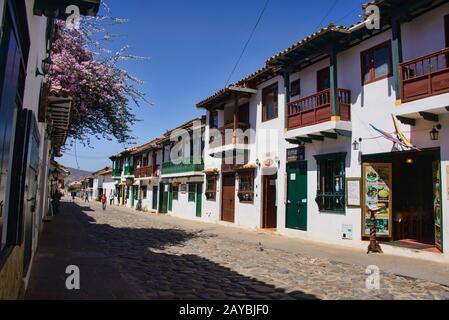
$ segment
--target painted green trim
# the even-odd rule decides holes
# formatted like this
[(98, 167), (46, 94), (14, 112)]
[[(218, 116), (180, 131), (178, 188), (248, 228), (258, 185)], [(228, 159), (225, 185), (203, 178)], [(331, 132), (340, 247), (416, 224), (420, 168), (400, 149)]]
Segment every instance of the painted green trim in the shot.
[(331, 100), (332, 116), (338, 116), (340, 115), (338, 95), (338, 73), (337, 68), (338, 70), (337, 57), (337, 50), (335, 46), (335, 45), (331, 48), (330, 59), (330, 94)]
[(403, 60), (402, 43), (401, 24), (398, 19), (393, 19), (392, 24), (392, 41), (391, 45), (392, 51), (392, 57), (393, 71), (395, 91), (396, 96), (396, 100), (401, 100), (400, 71), (400, 64)]

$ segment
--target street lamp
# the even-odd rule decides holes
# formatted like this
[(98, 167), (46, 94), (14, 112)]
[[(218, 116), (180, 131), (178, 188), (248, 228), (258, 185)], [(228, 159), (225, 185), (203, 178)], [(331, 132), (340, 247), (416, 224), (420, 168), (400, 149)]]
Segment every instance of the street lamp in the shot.
[(362, 141), (362, 138), (358, 138), (360, 139), (354, 141), (352, 145), (353, 146), (353, 150), (355, 151), (359, 151), (360, 150), (360, 146)]
[(442, 127), (439, 123), (439, 125), (433, 127), (432, 131), (430, 133), (430, 137), (432, 141), (438, 141), (439, 139), (439, 129), (440, 131)]
[(42, 64), (41, 65), (42, 73), (37, 66), (36, 70), (36, 77), (39, 76), (44, 76), (50, 73), (52, 62), (50, 56), (42, 60)]

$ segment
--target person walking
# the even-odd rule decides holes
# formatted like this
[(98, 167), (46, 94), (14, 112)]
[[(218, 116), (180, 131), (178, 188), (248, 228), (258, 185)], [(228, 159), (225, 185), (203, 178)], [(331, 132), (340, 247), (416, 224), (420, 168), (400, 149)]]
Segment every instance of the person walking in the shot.
[(105, 194), (103, 194), (101, 199), (102, 207), (103, 211), (106, 210), (107, 202), (107, 198)]
[(85, 202), (89, 202), (89, 195), (87, 191), (85, 193)]

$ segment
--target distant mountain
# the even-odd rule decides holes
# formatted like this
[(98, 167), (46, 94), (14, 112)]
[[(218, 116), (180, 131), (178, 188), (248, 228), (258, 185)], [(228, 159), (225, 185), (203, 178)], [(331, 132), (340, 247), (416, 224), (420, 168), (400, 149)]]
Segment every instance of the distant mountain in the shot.
[(73, 168), (66, 168), (69, 170), (70, 174), (65, 180), (65, 182), (67, 185), (75, 181), (83, 181), (86, 176), (89, 176), (93, 173), (83, 170), (81, 170)]

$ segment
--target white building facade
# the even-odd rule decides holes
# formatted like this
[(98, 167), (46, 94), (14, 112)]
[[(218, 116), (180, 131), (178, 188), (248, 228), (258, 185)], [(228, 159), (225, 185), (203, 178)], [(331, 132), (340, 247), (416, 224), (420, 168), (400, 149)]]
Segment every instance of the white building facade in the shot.
[[(211, 192), (203, 204), (204, 220), (231, 223), (248, 228), (275, 230), (280, 234), (357, 247), (365, 246), (370, 232), (370, 208), (379, 210), (377, 217), (378, 236), (389, 247), (405, 247), (433, 252), (443, 252), (446, 259), (449, 245), (444, 239), (449, 232), (448, 158), (447, 129), (449, 118), (448, 99), (449, 85), (446, 60), (449, 35), (449, 4), (445, 1), (414, 1), (398, 10), (394, 1), (375, 1), (380, 10), (380, 29), (371, 30), (363, 23), (348, 28), (332, 26), (321, 30), (268, 60), (266, 66), (254, 74), (218, 92), (196, 106), (207, 110), (205, 159), (206, 193)], [(218, 147), (211, 142), (212, 128), (248, 129), (255, 131), (250, 140), (243, 143), (232, 139)], [(225, 164), (222, 159), (244, 153), (243, 163)], [(265, 135), (270, 137), (272, 147), (267, 147)]]

